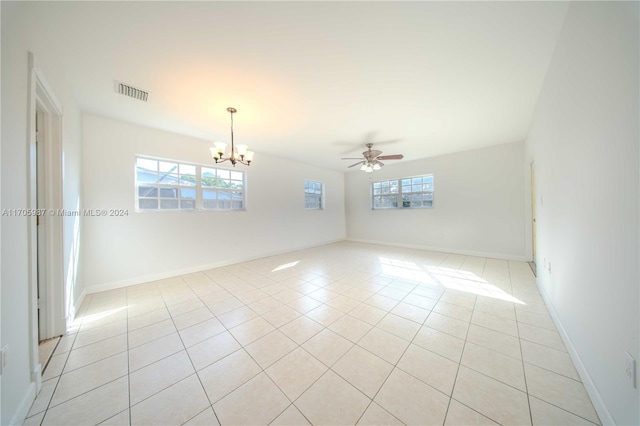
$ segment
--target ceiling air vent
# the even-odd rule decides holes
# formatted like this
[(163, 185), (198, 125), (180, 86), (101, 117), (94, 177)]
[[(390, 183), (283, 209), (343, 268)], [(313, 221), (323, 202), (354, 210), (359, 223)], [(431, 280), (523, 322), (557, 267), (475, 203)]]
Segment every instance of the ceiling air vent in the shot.
[(145, 102), (148, 100), (149, 92), (132, 86), (118, 81), (114, 81), (115, 83), (115, 91), (120, 94), (134, 98)]

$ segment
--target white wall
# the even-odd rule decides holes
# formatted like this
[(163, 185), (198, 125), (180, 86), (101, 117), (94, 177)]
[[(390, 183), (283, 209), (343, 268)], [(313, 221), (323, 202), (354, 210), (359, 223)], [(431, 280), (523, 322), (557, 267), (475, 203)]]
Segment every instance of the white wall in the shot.
[[(1, 38), (2, 135), (2, 209), (28, 208), (28, 138), (27, 134), (28, 66), (28, 50), (35, 54), (47, 80), (64, 108), (63, 125), (63, 208), (74, 209), (79, 202), (80, 190), (81, 116), (64, 76), (63, 66), (53, 46), (49, 44), (45, 29), (40, 24), (45, 17), (45, 12), (37, 12), (33, 6), (23, 2), (1, 2), (2, 14)], [(1, 423), (21, 422), (35, 395), (35, 388), (30, 369), (29, 340), (28, 221), (27, 217), (13, 217), (3, 216), (2, 221), (2, 256), (1, 337), (0, 346), (9, 345), (9, 364), (2, 377)], [(74, 233), (75, 222), (73, 218), (64, 220), (63, 239), (64, 279), (70, 294), (79, 293), (81, 278), (75, 268), (74, 254)], [(67, 308), (73, 311), (73, 298)]]
[(631, 387), (625, 377), (625, 350), (639, 360), (639, 225), (638, 58), (638, 3), (574, 2), (570, 7), (539, 100), (527, 144), (528, 157), (535, 160), (536, 175), (538, 234), (538, 265), (551, 262), (551, 272), (542, 270), (538, 277), (538, 283), (559, 320), (569, 340), (570, 349), (575, 350), (583, 367), (583, 378), (604, 423), (612, 421), (622, 425), (639, 424), (639, 392)]
[[(352, 240), (424, 248), (459, 253), (523, 260), (525, 255), (524, 239), (525, 231), (523, 162), (524, 158), (523, 143), (513, 143), (397, 164), (390, 161), (379, 171), (369, 174), (359, 171), (347, 174), (345, 179), (348, 201), (346, 210), (348, 239)], [(434, 209), (371, 210), (370, 187), (372, 181), (420, 175), (434, 174)]]
[[(85, 207), (93, 209), (129, 209), (129, 216), (85, 218), (83, 233), (84, 274), (88, 292), (179, 274), (189, 270), (196, 270), (345, 239), (343, 174), (257, 153), (251, 166), (237, 166), (247, 173), (247, 211), (135, 212), (134, 159), (136, 154), (202, 164), (213, 164), (209, 151), (210, 142), (138, 126), (92, 115), (85, 115), (83, 121), (83, 171)], [(321, 211), (305, 211), (304, 206), (304, 179), (320, 181), (326, 185), (326, 208)]]

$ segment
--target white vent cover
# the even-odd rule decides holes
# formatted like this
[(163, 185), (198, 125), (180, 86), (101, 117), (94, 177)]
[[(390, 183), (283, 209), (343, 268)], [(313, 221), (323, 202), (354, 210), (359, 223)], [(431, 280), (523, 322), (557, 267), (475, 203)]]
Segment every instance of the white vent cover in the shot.
[(149, 92), (115, 80), (115, 91), (120, 94), (134, 98), (145, 102), (148, 100)]

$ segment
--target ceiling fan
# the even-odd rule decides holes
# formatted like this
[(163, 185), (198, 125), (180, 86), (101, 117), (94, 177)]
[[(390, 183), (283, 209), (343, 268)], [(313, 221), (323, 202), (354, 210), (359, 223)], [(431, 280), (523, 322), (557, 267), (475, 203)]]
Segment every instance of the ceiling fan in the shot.
[(342, 158), (342, 160), (351, 160), (355, 159), (362, 160), (347, 167), (349, 168), (361, 165), (360, 170), (371, 173), (375, 170), (379, 170), (384, 164), (381, 160), (392, 160), (403, 159), (403, 154), (387, 155), (379, 155), (383, 152), (379, 150), (372, 150), (373, 143), (367, 143), (366, 146), (368, 150), (363, 152), (363, 158)]

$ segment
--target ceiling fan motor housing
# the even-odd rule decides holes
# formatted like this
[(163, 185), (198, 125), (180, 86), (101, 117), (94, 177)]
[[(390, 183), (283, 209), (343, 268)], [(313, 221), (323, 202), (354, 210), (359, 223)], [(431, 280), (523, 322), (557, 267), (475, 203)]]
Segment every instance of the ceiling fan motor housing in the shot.
[(341, 158), (344, 159), (349, 159), (362, 160), (358, 162), (347, 167), (350, 168), (359, 165), (363, 165), (362, 167), (368, 169), (364, 171), (370, 172), (374, 165), (376, 170), (380, 168), (385, 165), (379, 160), (388, 160), (402, 159), (404, 155), (400, 154), (390, 155), (385, 156), (381, 156), (382, 151), (376, 150), (372, 150), (373, 144), (371, 143), (367, 143), (366, 146), (368, 149), (362, 153), (364, 159), (356, 158)]

